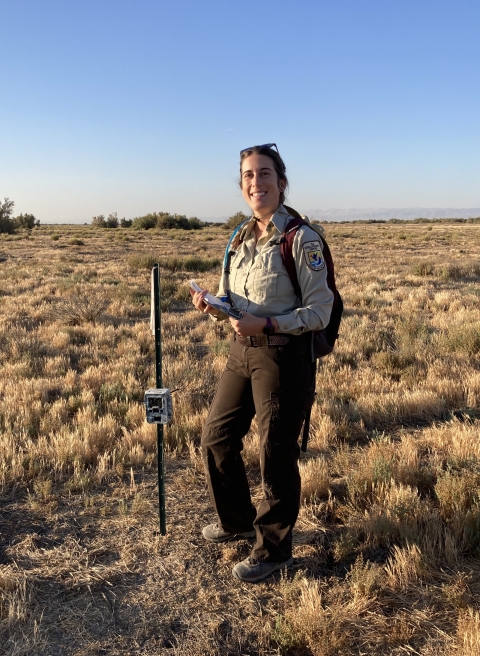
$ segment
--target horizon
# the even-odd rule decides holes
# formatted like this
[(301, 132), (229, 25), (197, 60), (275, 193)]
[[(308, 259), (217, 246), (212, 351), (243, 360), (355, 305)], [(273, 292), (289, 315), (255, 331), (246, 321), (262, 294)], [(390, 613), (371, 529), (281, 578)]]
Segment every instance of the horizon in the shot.
[[(467, 220), (480, 218), (480, 207), (477, 208), (352, 208), (313, 209), (302, 211), (309, 219), (329, 223), (341, 222), (345, 223), (362, 221), (379, 222), (397, 221), (406, 222), (422, 220), (431, 221)], [(220, 223), (225, 222), (231, 217), (227, 216), (194, 216), (205, 223)], [(92, 220), (88, 221), (64, 222), (41, 222), (42, 226), (55, 225), (92, 225)], [(354, 216), (354, 212), (358, 214), (358, 218), (342, 218), (341, 214)], [(119, 221), (122, 218), (132, 220), (141, 215), (129, 217), (118, 217)], [(445, 214), (442, 216), (427, 216), (436, 212)], [(404, 216), (391, 216), (392, 213), (403, 214)], [(336, 219), (332, 216), (333, 212), (339, 213)], [(384, 218), (377, 217), (380, 212), (384, 214)], [(408, 218), (404, 218), (407, 213), (413, 214)], [(173, 212), (169, 214), (181, 214)], [(318, 216), (324, 214), (326, 216)]]

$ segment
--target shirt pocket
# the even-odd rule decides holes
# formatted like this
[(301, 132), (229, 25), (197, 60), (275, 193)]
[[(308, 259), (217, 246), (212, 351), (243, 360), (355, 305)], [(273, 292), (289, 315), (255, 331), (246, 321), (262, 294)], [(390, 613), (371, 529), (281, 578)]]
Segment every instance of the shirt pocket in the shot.
[(268, 250), (265, 252), (261, 252), (258, 257), (253, 284), (253, 290), (257, 296), (265, 298), (274, 298), (284, 294), (290, 284), (288, 276), (282, 262), (280, 252), (276, 250)]

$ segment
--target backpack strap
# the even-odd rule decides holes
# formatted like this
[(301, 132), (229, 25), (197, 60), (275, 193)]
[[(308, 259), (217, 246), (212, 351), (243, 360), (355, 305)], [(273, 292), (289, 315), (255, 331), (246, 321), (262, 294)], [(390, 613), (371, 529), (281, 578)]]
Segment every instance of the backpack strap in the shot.
[[(280, 241), (280, 252), (283, 263), (286, 269), (295, 292), (296, 296), (300, 299), (302, 298), (301, 290), (298, 279), (295, 263), (293, 256), (293, 242), (297, 231), (300, 226), (304, 225), (308, 226), (309, 224), (299, 216), (297, 216), (291, 219), (285, 228)], [(291, 211), (289, 207), (289, 212)]]
[[(304, 225), (311, 228), (310, 224), (302, 218), (293, 210), (297, 214), (287, 225), (280, 241), (280, 251), (283, 263), (287, 271), (296, 295), (301, 300), (302, 296), (293, 255), (293, 242), (297, 231), (299, 227)], [(328, 286), (335, 296), (337, 292), (335, 282), (333, 258), (332, 257), (326, 240), (317, 235), (322, 244), (323, 255), (327, 269), (327, 282)], [(287, 208), (289, 212), (292, 212), (291, 208)]]
[(311, 407), (306, 412), (303, 429), (301, 447), (301, 451), (305, 453), (307, 452), (307, 446), (309, 435), (310, 424), (311, 416)]
[(230, 261), (231, 257), (230, 252), (231, 254), (230, 248), (235, 239), (239, 234), (243, 227), (244, 228), (250, 219), (248, 219), (241, 223), (236, 227), (232, 233), (228, 242), (226, 248), (223, 261), (223, 266), (224, 272), (228, 275), (230, 271)]
[(242, 240), (243, 242), (244, 233), (244, 229), (249, 220), (249, 218), (236, 227), (232, 233), (226, 247), (223, 262), (226, 301), (233, 307), (234, 305), (231, 297), (229, 277), (230, 273), (230, 265), (231, 259)]

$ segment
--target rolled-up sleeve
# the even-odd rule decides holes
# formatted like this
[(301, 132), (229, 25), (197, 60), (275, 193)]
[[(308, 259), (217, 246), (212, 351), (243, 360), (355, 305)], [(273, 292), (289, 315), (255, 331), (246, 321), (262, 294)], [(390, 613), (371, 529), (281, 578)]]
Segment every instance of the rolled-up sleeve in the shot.
[(303, 227), (298, 229), (293, 243), (292, 252), (294, 258), (298, 280), (302, 296), (302, 306), (289, 312), (275, 317), (279, 324), (278, 332), (297, 335), (307, 331), (319, 330), (326, 327), (329, 323), (334, 297), (333, 292), (327, 285), (327, 268), (323, 255), (322, 242), (318, 234), (312, 229), (308, 227)]

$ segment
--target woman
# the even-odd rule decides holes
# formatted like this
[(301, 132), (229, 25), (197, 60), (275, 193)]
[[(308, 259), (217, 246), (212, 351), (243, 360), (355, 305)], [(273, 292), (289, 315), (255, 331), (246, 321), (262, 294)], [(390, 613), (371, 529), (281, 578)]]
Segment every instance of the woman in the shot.
[[(321, 241), (313, 228), (302, 226), (297, 231), (292, 248), (302, 299), (296, 296), (280, 254), (280, 238), (292, 217), (283, 204), (288, 183), (285, 166), (274, 143), (244, 149), (240, 154), (240, 186), (245, 200), (252, 211), (252, 218), (234, 239), (229, 271), (222, 274), (219, 296), (227, 295), (234, 306), (244, 312), (240, 320), (229, 317), (203, 302), (206, 291), (193, 294), (195, 308), (212, 315), (217, 320), (229, 320), (234, 330), (228, 361), (217, 390), (202, 436), (202, 448), (209, 491), (218, 516), (218, 523), (206, 526), (202, 532), (205, 539), (217, 543), (240, 538), (256, 538), (251, 555), (233, 568), (234, 575), (245, 582), (257, 582), (292, 563), (292, 531), (298, 515), (300, 503), (299, 447), (297, 441), (306, 412), (313, 402), (315, 367), (312, 348), (312, 332), (328, 325), (334, 295), (328, 287)], [(260, 464), (264, 496), (258, 508), (253, 507), (241, 452), (243, 440), (256, 413), (260, 439)]]

